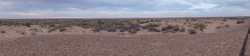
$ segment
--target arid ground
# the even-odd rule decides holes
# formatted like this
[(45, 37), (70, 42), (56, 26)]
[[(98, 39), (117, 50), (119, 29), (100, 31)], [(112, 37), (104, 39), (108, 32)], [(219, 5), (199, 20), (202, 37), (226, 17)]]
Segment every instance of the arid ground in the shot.
[(189, 17), (187, 18), (150, 18), (120, 19), (4, 19), (0, 20), (0, 56), (237, 56), (242, 55), (243, 50), (245, 41), (248, 34), (250, 23), (250, 17), (197, 17), (195, 18)]

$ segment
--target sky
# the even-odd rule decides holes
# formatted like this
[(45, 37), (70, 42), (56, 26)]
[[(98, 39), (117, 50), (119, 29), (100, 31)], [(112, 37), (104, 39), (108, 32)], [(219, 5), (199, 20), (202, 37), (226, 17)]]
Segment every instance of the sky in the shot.
[(206, 16), (204, 17), (215, 16), (248, 16), (250, 15), (249, 10), (250, 12), (250, 0), (0, 0), (0, 18), (101, 18), (105, 17), (109, 18), (124, 17), (197, 17), (197, 16), (201, 17)]

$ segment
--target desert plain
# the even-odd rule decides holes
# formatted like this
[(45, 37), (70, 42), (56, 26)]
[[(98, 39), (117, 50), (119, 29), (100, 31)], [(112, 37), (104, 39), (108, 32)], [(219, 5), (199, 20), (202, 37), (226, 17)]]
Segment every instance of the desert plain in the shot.
[(126, 18), (118, 19), (120, 18), (104, 19), (0, 19), (0, 56), (239, 56), (243, 55), (248, 56), (248, 49), (250, 45), (246, 40), (248, 39), (250, 17), (188, 17), (184, 18)]

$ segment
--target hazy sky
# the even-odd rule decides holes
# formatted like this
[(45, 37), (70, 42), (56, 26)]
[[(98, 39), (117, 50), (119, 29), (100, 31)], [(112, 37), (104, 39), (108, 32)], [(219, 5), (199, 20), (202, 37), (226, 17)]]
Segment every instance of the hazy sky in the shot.
[(0, 17), (5, 18), (30, 17), (30, 18), (35, 17), (166, 17), (187, 16), (246, 16), (250, 15), (250, 0), (0, 0)]

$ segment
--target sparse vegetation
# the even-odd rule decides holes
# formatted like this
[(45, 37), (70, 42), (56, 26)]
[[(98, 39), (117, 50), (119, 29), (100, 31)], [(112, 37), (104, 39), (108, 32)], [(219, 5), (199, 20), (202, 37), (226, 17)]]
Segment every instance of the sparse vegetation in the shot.
[(197, 33), (195, 29), (189, 29), (188, 32), (190, 34), (196, 34)]
[(58, 28), (60, 32), (62, 32), (66, 30), (65, 28), (67, 27), (71, 27), (69, 25), (65, 25), (63, 26), (58, 26), (54, 27), (47, 32), (49, 33), (55, 31), (56, 31)]
[(51, 27), (55, 27), (55, 25), (53, 24), (51, 24), (47, 26)]
[(191, 19), (191, 21), (197, 21), (197, 19)]
[(162, 27), (162, 32), (165, 33), (170, 33), (168, 32), (172, 33), (175, 33), (179, 31), (180, 29), (179, 25), (173, 25), (175, 26), (171, 25), (169, 25), (165, 27)]
[(32, 29), (29, 30), (36, 32), (38, 32), (40, 31), (36, 28)]
[(148, 28), (148, 31), (151, 32), (161, 32), (159, 29), (155, 28)]
[(31, 27), (31, 23), (24, 23), (23, 25), (27, 27)]
[(28, 33), (25, 32), (21, 32), (20, 34), (24, 35)]
[(93, 29), (92, 31), (97, 32), (102, 31), (100, 30), (111, 32), (116, 32), (118, 30), (121, 32), (130, 32), (134, 34), (135, 33), (141, 29), (139, 28), (141, 28), (139, 23), (135, 23), (131, 21), (132, 22), (124, 21), (107, 21), (103, 20), (105, 21), (98, 21), (98, 23), (95, 23), (89, 26), (90, 27), (94, 28)]
[(0, 32), (3, 34), (7, 32), (3, 30), (2, 30)]
[(161, 26), (159, 24), (151, 23), (150, 23), (146, 25), (141, 28), (146, 29), (158, 27)]
[(180, 28), (179, 32), (185, 32), (187, 30), (184, 28)]
[(230, 27), (227, 23), (225, 26), (226, 27)]
[(60, 32), (63, 32), (67, 30), (64, 28), (59, 29)]
[[(201, 31), (205, 31), (203, 30), (207, 28), (210, 29), (210, 27), (207, 27), (208, 25), (213, 24), (219, 24), (222, 26), (215, 26), (217, 30), (218, 29), (232, 26), (234, 25), (229, 25), (227, 24), (231, 22), (231, 20), (235, 20), (237, 24), (241, 24), (246, 22), (243, 19), (239, 18), (221, 18), (217, 20), (218, 19), (210, 19), (206, 21), (201, 21), (201, 19), (197, 18), (187, 18), (179, 21), (179, 19), (164, 20), (160, 19), (137, 19), (122, 19), (124, 20), (116, 19), (106, 19), (84, 20), (77, 20), (79, 19), (73, 20), (44, 20), (46, 21), (33, 20), (21, 21), (23, 20), (17, 21), (13, 20), (5, 21), (0, 21), (0, 25), (9, 26), (22, 26), (31, 27), (31, 25), (34, 25), (34, 28), (36, 28), (35, 24), (36, 25), (40, 26), (43, 28), (49, 29), (48, 31), (49, 33), (55, 31), (64, 32), (67, 30), (66, 27), (76, 26), (81, 27), (85, 30), (86, 29), (92, 29), (89, 31), (98, 32), (102, 31), (107, 32), (119, 32), (126, 33), (135, 34), (141, 30), (145, 30), (149, 32), (169, 33), (174, 33), (189, 32), (188, 28), (189, 29), (191, 28), (199, 33)], [(32, 28), (28, 28), (32, 31), (30, 32), (42, 32), (46, 30), (44, 30), (39, 28), (35, 29), (34, 30), (32, 26)], [(215, 20), (216, 22), (212, 21)], [(213, 28), (215, 27), (213, 26), (212, 26)], [(70, 31), (69, 28), (68, 30)], [(227, 21), (229, 22), (226, 22)], [(222, 23), (224, 24), (221, 24)]]
[(221, 26), (217, 26), (216, 29), (220, 29), (224, 27)]
[(127, 32), (131, 33), (129, 34), (134, 34), (138, 32), (135, 30), (131, 30)]
[(93, 32), (100, 32), (100, 29), (92, 29)]
[(207, 28), (205, 27), (208, 26), (202, 23), (196, 23), (192, 25), (194, 29), (198, 29), (198, 30), (202, 31)]
[(139, 23), (142, 24), (149, 23), (150, 21), (149, 20), (145, 20), (141, 21), (140, 19)]
[(242, 24), (246, 22), (242, 20), (241, 20), (240, 20), (235, 23), (237, 24)]
[(224, 19), (221, 21), (225, 22), (228, 20)]
[(162, 31), (156, 28), (160, 26), (159, 24), (151, 23), (150, 23), (144, 26), (142, 26), (142, 29), (146, 29), (150, 32), (159, 32)]
[(31, 35), (38, 35), (36, 33), (32, 32)]

